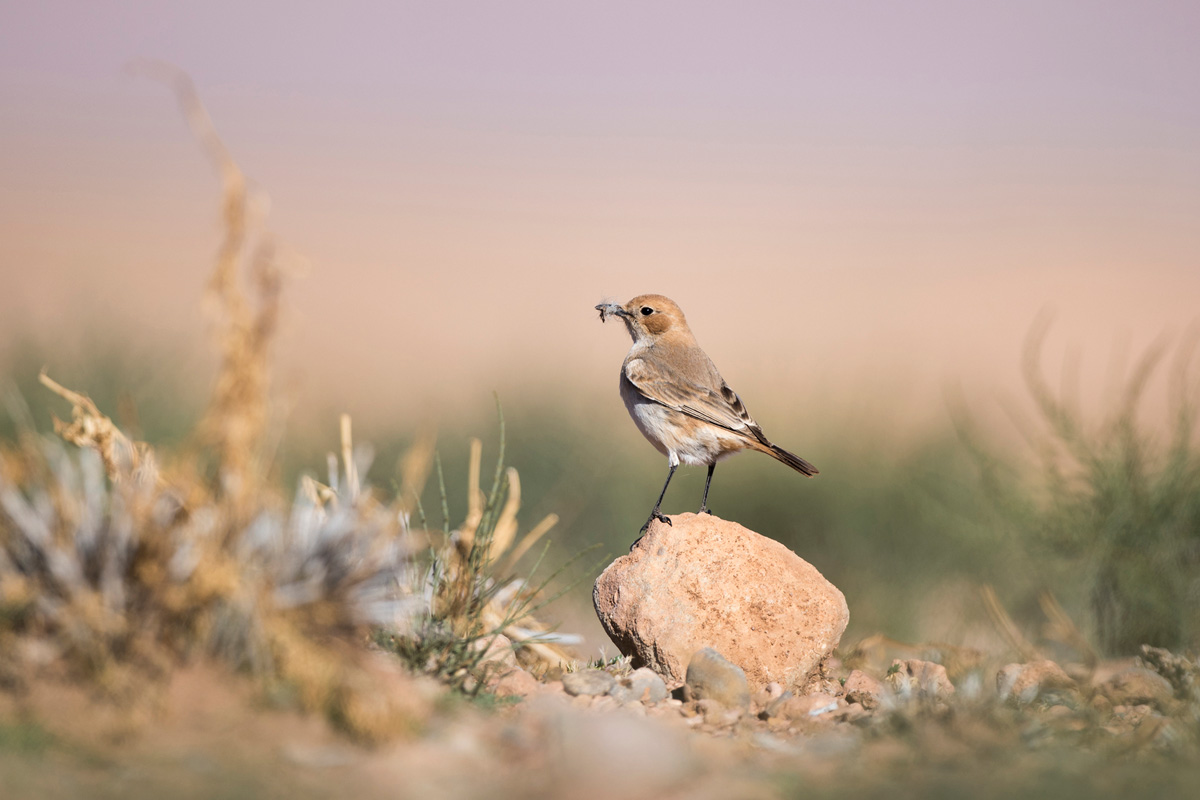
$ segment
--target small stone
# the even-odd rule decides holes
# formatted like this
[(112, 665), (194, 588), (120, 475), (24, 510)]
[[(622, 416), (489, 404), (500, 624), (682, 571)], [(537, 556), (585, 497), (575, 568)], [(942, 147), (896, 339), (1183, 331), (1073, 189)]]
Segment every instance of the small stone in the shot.
[(858, 702), (848, 704), (837, 712), (835, 717), (838, 721), (847, 722), (854, 724), (859, 724), (871, 717), (871, 712)]
[(776, 710), (776, 715), (793, 720), (799, 720), (816, 718), (838, 710), (840, 706), (845, 706), (845, 701), (839, 702), (839, 698), (825, 693), (816, 693), (807, 695), (788, 698)]
[(587, 669), (577, 672), (564, 673), (562, 679), (564, 689), (569, 695), (578, 696), (605, 695), (611, 690), (616, 682), (612, 675), (602, 670), (596, 669)]
[(592, 695), (591, 709), (602, 712), (616, 710), (620, 705), (616, 699), (610, 696), (600, 696)]
[(744, 710), (739, 707), (731, 708), (716, 700), (710, 698), (696, 701), (697, 710), (706, 724), (716, 728), (726, 727), (735, 723), (743, 716)]
[(847, 703), (858, 703), (865, 709), (873, 709), (879, 707), (884, 690), (883, 684), (878, 680), (859, 670), (853, 670), (847, 678), (843, 688)]
[(1075, 681), (1056, 663), (1047, 659), (1023, 664), (1010, 664), (1005, 666), (998, 672), (996, 680), (999, 698), (1003, 701), (1012, 701), (1021, 705), (1026, 705), (1040, 699), (1052, 699), (1050, 695), (1074, 689)]
[(626, 686), (618, 679), (614, 685), (610, 690), (608, 696), (610, 697), (621, 706), (640, 704), (640, 702), (630, 687)]
[(636, 703), (654, 704), (665, 700), (668, 695), (665, 683), (658, 675), (648, 668), (641, 668), (619, 679), (610, 691), (610, 695), (623, 704)]
[(539, 681), (531, 674), (520, 668), (514, 668), (500, 677), (493, 689), (493, 693), (500, 697), (525, 697), (538, 692), (541, 688)]
[(942, 698), (954, 694), (955, 690), (943, 666), (932, 662), (917, 660), (902, 660), (896, 659), (884, 681), (899, 698), (912, 698), (933, 699)]
[(795, 696), (792, 691), (785, 691), (777, 698), (766, 705), (761, 712), (760, 717), (766, 719), (771, 719), (779, 716), (784, 705)]
[(766, 709), (784, 693), (784, 691), (780, 684), (773, 682), (755, 692), (752, 698), (753, 705), (761, 711)]
[(1114, 706), (1126, 705), (1128, 706), (1151, 705), (1161, 710), (1169, 710), (1174, 704), (1174, 689), (1169, 681), (1154, 671), (1140, 667), (1132, 667), (1116, 674), (1099, 686), (1099, 691), (1111, 701)]
[(768, 730), (775, 732), (779, 732), (786, 731), (791, 725), (791, 720), (780, 716), (772, 717), (767, 721)]
[(1130, 726), (1135, 726), (1139, 724), (1148, 716), (1154, 713), (1152, 706), (1148, 704), (1138, 704), (1136, 705), (1118, 705), (1114, 707), (1114, 717)]
[(1175, 654), (1165, 649), (1142, 645), (1141, 650), (1142, 654), (1141, 659), (1144, 665), (1152, 669), (1171, 683), (1178, 697), (1200, 699), (1200, 663), (1186, 657)]
[(750, 693), (745, 673), (742, 668), (732, 663), (711, 647), (705, 647), (693, 654), (687, 668), (686, 682), (692, 696), (699, 700), (713, 700), (729, 707), (747, 708), (750, 703)]

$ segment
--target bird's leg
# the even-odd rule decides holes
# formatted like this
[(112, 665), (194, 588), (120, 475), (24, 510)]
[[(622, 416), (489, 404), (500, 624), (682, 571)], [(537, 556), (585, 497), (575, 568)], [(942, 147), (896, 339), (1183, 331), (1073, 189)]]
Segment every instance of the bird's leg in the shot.
[(702, 514), (709, 514), (713, 513), (707, 508), (707, 498), (711, 481), (715, 467), (715, 462), (709, 465), (707, 475), (705, 487), (702, 500), (702, 505), (697, 513)]
[(673, 460), (669, 464), (669, 472), (657, 502), (648, 519), (641, 529), (643, 533), (647, 530), (652, 521), (656, 519), (661, 521), (670, 526), (672, 524), (669, 518), (660, 512), (660, 507), (671, 479), (678, 465)]

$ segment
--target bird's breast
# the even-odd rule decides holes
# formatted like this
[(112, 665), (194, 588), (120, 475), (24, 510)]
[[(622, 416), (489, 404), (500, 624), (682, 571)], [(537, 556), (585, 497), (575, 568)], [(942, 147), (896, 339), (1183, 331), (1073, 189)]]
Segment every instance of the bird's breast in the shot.
[(639, 392), (622, 371), (620, 386), (621, 396), (631, 417), (643, 436), (663, 454), (685, 464), (700, 465), (710, 464), (747, 446), (746, 440), (740, 436), (648, 399)]

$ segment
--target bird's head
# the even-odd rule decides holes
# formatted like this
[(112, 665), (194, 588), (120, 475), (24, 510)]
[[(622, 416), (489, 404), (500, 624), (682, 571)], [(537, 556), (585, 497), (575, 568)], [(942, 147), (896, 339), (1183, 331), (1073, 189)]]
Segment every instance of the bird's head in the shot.
[(685, 332), (689, 329), (682, 311), (674, 302), (665, 296), (654, 294), (638, 295), (623, 306), (611, 302), (598, 304), (595, 308), (600, 312), (601, 321), (605, 321), (610, 316), (617, 316), (623, 320), (634, 342), (652, 340), (671, 332)]

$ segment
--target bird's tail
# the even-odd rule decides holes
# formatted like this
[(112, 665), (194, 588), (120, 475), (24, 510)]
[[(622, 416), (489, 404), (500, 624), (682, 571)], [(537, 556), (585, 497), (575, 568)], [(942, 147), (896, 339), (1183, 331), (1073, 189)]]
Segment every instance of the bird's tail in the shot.
[(813, 465), (802, 458), (774, 444), (767, 443), (763, 451), (777, 460), (783, 463), (805, 476), (808, 477), (818, 474), (817, 468)]

